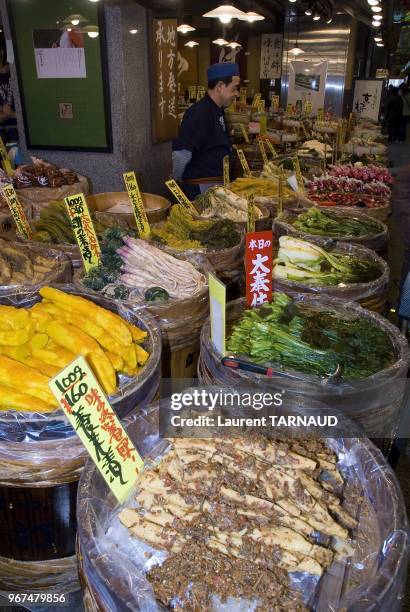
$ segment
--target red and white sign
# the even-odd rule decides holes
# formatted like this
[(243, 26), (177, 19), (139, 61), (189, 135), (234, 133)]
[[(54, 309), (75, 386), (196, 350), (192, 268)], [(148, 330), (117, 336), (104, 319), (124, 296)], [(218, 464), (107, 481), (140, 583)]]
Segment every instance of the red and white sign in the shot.
[(273, 240), (272, 231), (264, 231), (262, 232), (252, 232), (246, 234), (246, 251), (245, 255), (246, 273), (246, 300), (248, 306), (259, 306), (266, 302), (270, 302), (272, 298), (273, 279), (272, 278), (273, 256)]

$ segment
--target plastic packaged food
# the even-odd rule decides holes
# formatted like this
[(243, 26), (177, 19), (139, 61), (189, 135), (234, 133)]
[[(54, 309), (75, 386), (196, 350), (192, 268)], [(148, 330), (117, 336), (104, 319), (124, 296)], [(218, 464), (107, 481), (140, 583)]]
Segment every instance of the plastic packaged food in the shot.
[[(408, 547), (407, 520), (403, 499), (394, 474), (379, 451), (366, 439), (357, 437), (357, 430), (352, 426), (351, 437), (326, 439), (326, 444), (336, 453), (345, 482), (344, 496), (348, 497), (352, 489), (362, 496), (360, 503), (355, 502), (359, 526), (353, 533), (353, 556), (344, 562), (335, 561), (323, 577), (318, 586), (311, 574), (300, 573), (291, 577), (302, 592), (309, 607), (319, 610), (354, 609), (399, 611), (404, 590)], [(79, 490), (78, 514), (80, 575), (86, 587), (86, 602), (102, 612), (134, 610), (150, 612), (165, 610), (156, 600), (151, 586), (145, 575), (147, 570), (164, 558), (164, 554), (157, 552), (129, 534), (128, 530), (119, 523), (118, 514), (121, 509), (93, 465), (88, 463), (82, 475)], [(129, 425), (128, 432), (143, 456), (148, 457), (149, 464), (165, 455), (168, 444), (157, 439), (158, 408), (154, 407), (145, 415), (141, 415)], [(226, 610), (250, 610), (249, 602), (234, 600)], [(220, 610), (222, 604), (214, 608)]]

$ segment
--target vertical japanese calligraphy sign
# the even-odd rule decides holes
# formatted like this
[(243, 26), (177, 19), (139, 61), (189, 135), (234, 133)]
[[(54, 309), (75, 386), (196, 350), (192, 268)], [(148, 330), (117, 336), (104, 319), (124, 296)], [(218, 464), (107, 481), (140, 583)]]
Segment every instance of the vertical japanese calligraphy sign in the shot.
[(0, 153), (2, 161), (2, 165), (3, 169), (9, 177), (13, 176), (14, 173), (11, 164), (10, 160), (7, 153), (7, 150), (1, 137), (0, 138)]
[(279, 33), (274, 34), (262, 34), (261, 39), (260, 75), (260, 79), (278, 79), (281, 77), (282, 65), (282, 54), (283, 36)]
[(248, 306), (255, 307), (272, 300), (273, 282), (272, 272), (273, 268), (273, 236), (272, 231), (265, 231), (261, 232), (250, 232), (246, 234), (245, 269), (246, 267), (246, 301)]
[(136, 177), (134, 172), (128, 172), (123, 174), (124, 181), (133, 210), (137, 228), (140, 237), (144, 239), (150, 237), (150, 227), (143, 202), (142, 196), (138, 184)]
[(177, 99), (178, 95), (177, 86), (177, 21), (173, 19), (152, 19), (150, 34), (152, 61), (152, 73), (151, 80), (154, 89), (152, 98), (153, 108), (153, 136), (154, 142), (163, 142), (178, 137), (178, 124)]
[(197, 95), (197, 86), (195, 85), (191, 85), (188, 87), (188, 91), (189, 99), (191, 100), (196, 99)]
[(223, 157), (223, 169), (224, 185), (226, 188), (229, 184), (230, 182), (230, 157), (231, 156), (227, 155)]
[(226, 351), (226, 286), (219, 280), (213, 274), (209, 273), (208, 278), (210, 305), (210, 315), (211, 341), (215, 348), (225, 357)]
[(324, 109), (322, 108), (318, 108), (317, 115), (317, 121), (319, 122), (323, 122), (324, 118)]
[(272, 143), (268, 137), (266, 139), (265, 137), (265, 142), (267, 145), (270, 152), (272, 156), (272, 158), (277, 158), (278, 156), (278, 155)]
[(17, 229), (17, 233), (21, 236), (27, 239), (31, 239), (32, 233), (31, 229), (26, 217), (23, 207), (19, 201), (12, 184), (5, 186), (2, 191), (14, 220)]
[(280, 99), (278, 95), (273, 95), (271, 99), (272, 110), (275, 112), (278, 112), (279, 110)]
[(143, 467), (143, 461), (122, 426), (104, 394), (85, 358), (81, 356), (72, 362), (48, 383), (50, 388), (61, 408), (73, 427), (99, 471), (112, 491), (119, 503), (124, 502), (134, 488)]
[(252, 107), (257, 107), (261, 99), (261, 93), (256, 93), (254, 96), (252, 103)]
[(192, 214), (198, 214), (198, 212), (182, 190), (176, 182), (176, 181), (172, 179), (165, 182), (165, 184), (174, 196), (179, 203), (189, 210)]
[(64, 199), (70, 220), (74, 233), (83, 261), (86, 272), (99, 265), (101, 258), (101, 251), (97, 236), (91, 217), (84, 195), (81, 193), (75, 195), (69, 196)]

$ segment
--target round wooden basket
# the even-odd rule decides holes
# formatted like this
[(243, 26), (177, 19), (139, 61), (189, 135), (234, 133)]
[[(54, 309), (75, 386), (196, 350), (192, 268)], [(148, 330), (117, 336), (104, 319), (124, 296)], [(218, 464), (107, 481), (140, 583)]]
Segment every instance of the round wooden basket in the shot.
[[(90, 210), (95, 213), (96, 218), (104, 225), (136, 229), (136, 224), (135, 219), (128, 196), (127, 192), (105, 192), (107, 193), (94, 194), (87, 197), (87, 202)], [(150, 224), (160, 222), (166, 219), (170, 210), (171, 204), (166, 198), (158, 195), (147, 193), (141, 193), (148, 220)], [(128, 212), (111, 212), (110, 209), (119, 204), (124, 204), (129, 208)]]

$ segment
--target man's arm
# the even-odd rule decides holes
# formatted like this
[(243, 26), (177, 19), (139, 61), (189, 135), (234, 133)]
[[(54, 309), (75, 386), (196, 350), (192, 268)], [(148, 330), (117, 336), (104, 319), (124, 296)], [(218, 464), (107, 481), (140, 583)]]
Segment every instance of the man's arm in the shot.
[(181, 181), (185, 170), (192, 158), (192, 152), (186, 149), (176, 150), (172, 152), (172, 176), (176, 181)]

